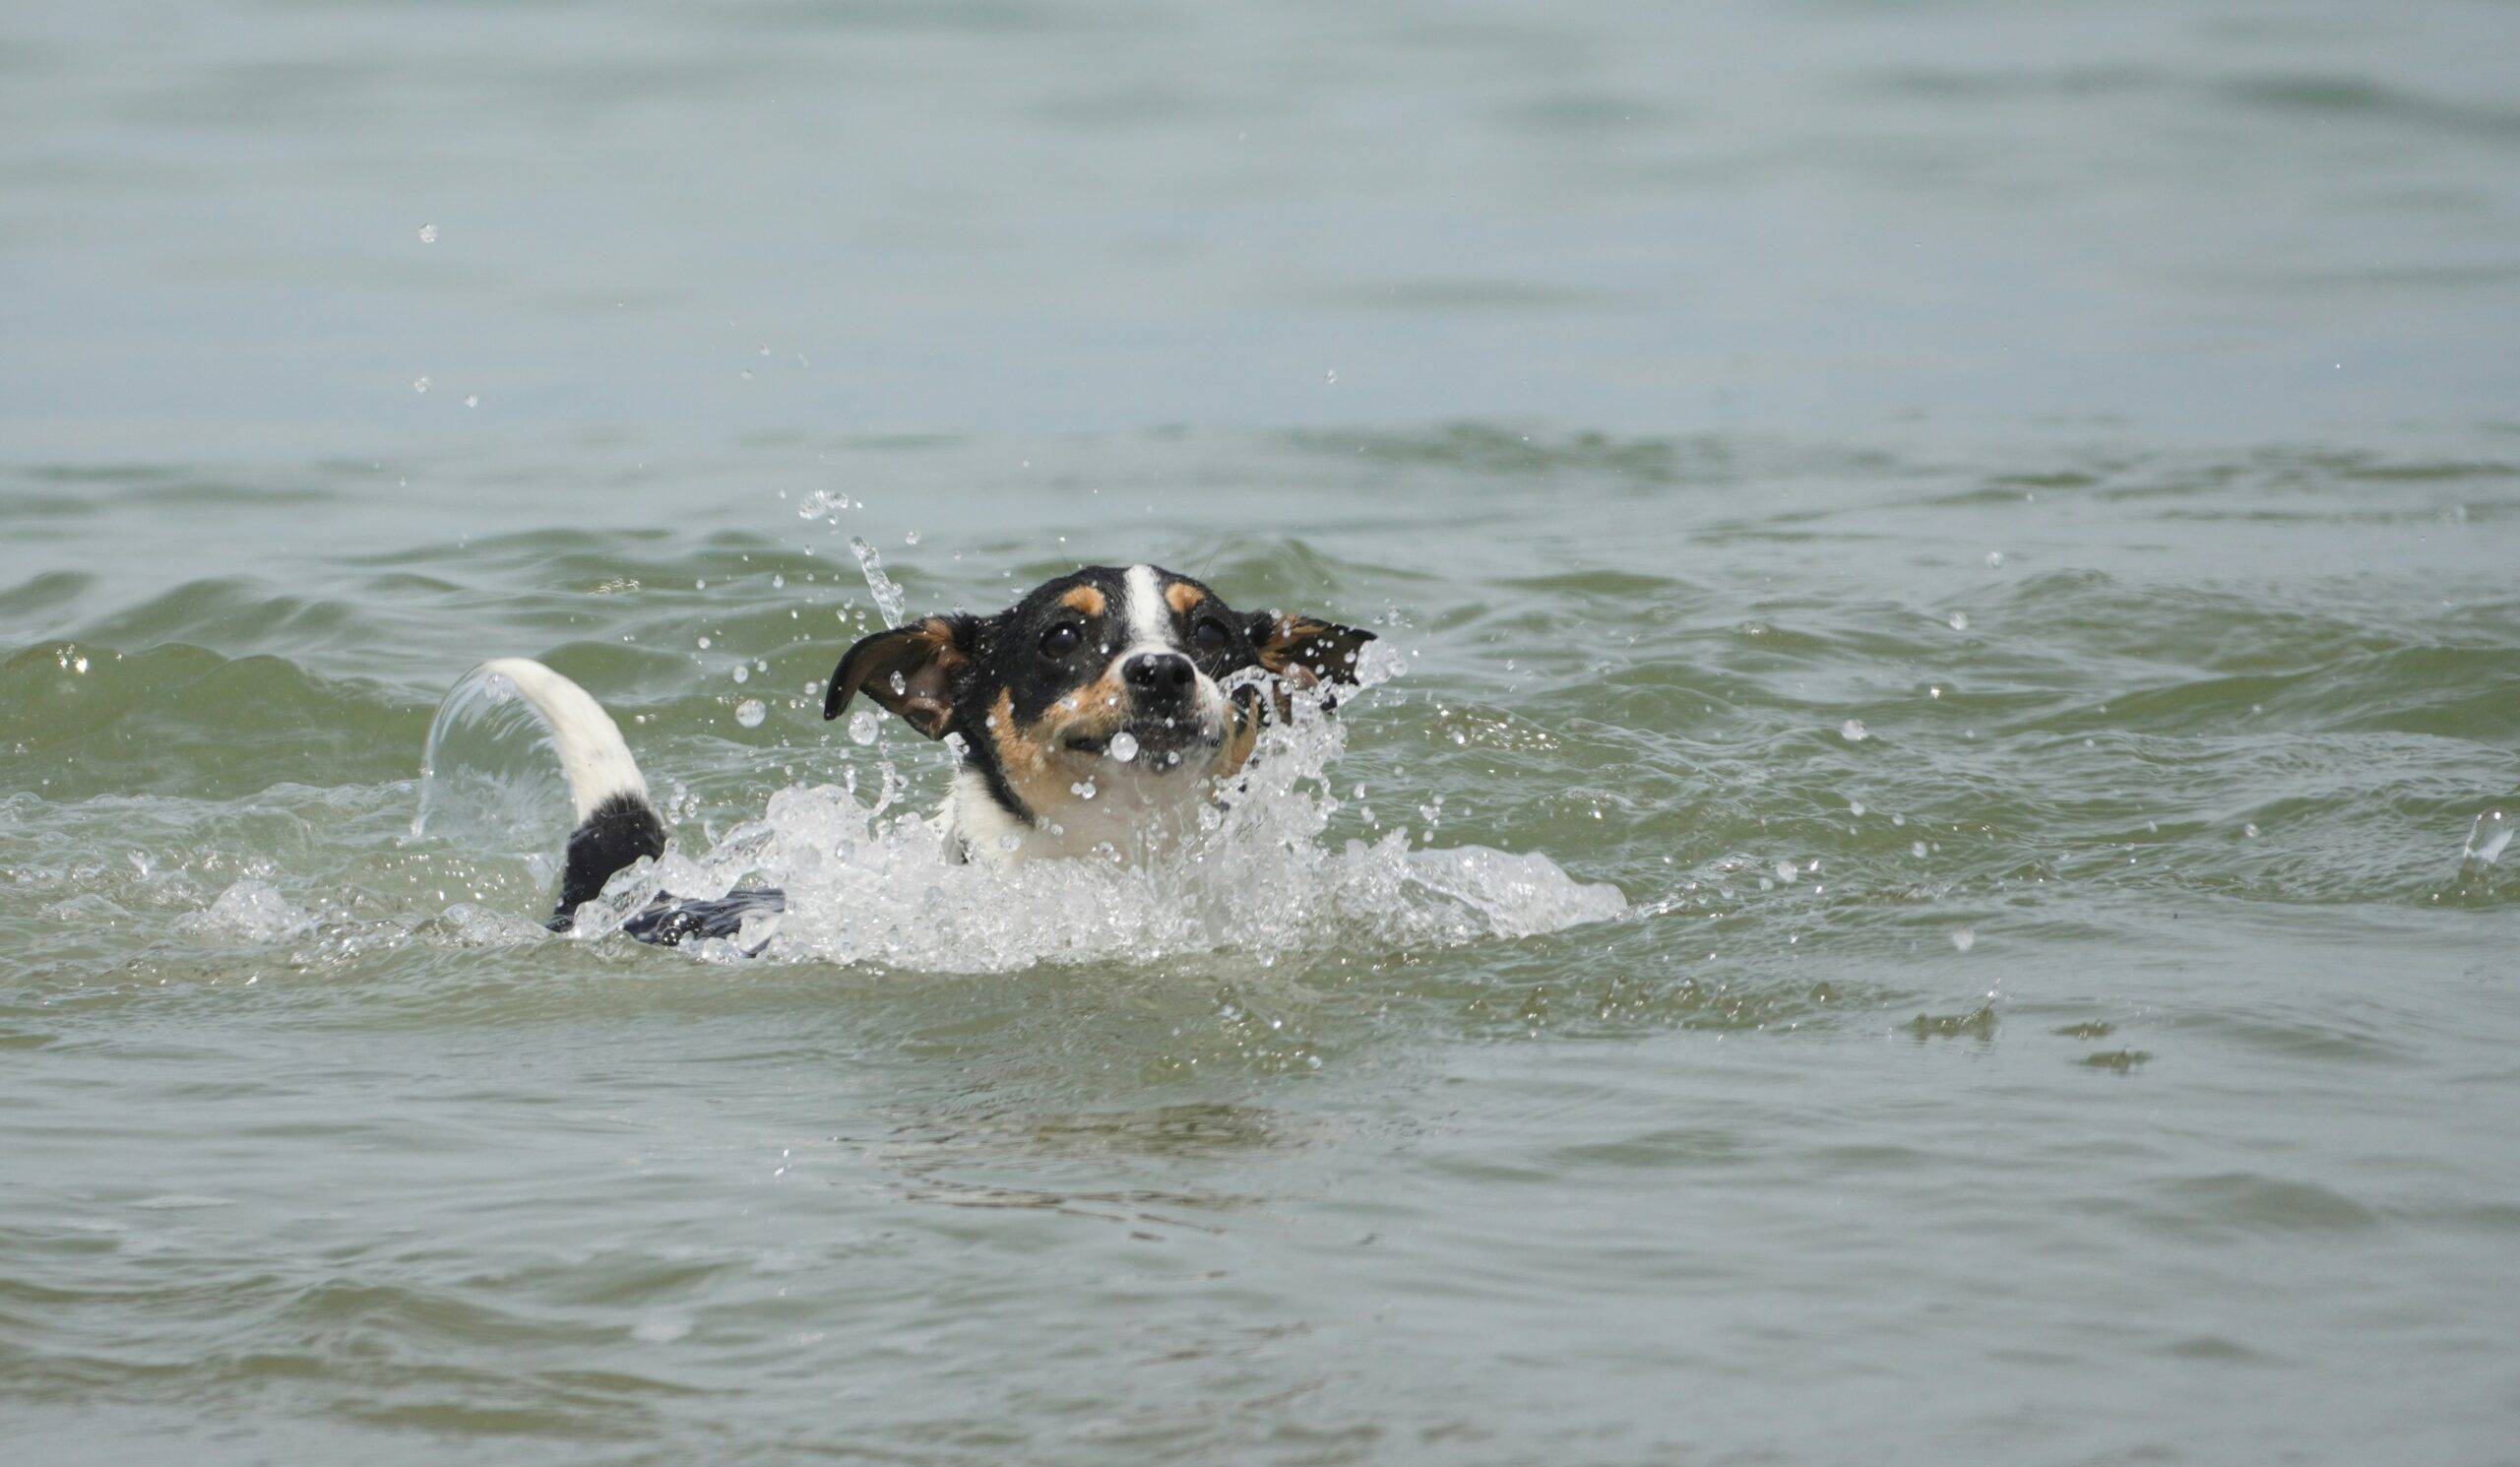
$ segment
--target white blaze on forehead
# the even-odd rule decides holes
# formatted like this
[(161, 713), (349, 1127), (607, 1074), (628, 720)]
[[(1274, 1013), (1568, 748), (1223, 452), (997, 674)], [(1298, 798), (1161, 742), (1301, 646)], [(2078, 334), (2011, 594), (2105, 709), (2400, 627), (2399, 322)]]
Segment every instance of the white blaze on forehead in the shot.
[(1129, 567), (1124, 576), (1126, 620), (1129, 630), (1128, 645), (1132, 648), (1168, 648), (1172, 646), (1171, 623), (1160, 579), (1155, 567), (1140, 564)]

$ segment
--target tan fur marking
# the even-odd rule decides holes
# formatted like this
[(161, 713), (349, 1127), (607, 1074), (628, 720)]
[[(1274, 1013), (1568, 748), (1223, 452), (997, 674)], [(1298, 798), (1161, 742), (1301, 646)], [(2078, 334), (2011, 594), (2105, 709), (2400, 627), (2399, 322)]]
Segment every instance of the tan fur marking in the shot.
[(1064, 786), (1051, 765), (1051, 748), (1038, 735), (1038, 732), (1020, 727), (1013, 713), (1011, 692), (1002, 690), (989, 715), (988, 733), (1006, 783), (1038, 816), (1064, 795)]
[(1325, 623), (1306, 618), (1282, 614), (1257, 647), (1259, 659), (1265, 669), (1302, 687), (1308, 687), (1318, 680), (1307, 667), (1292, 662), (1292, 646), (1300, 638), (1316, 634), (1325, 628)]
[(1100, 617), (1106, 609), (1107, 602), (1102, 592), (1091, 585), (1081, 585), (1070, 590), (1060, 598), (1060, 604), (1091, 617)]
[(1255, 707), (1249, 706), (1244, 699), (1236, 698), (1227, 704), (1228, 733), (1218, 750), (1214, 767), (1214, 777), (1228, 780), (1239, 773), (1255, 748), (1261, 722)]
[(1186, 614), (1206, 599), (1206, 594), (1198, 588), (1186, 583), (1176, 582), (1166, 591), (1165, 596), (1166, 603), (1175, 613)]
[(951, 626), (941, 617), (930, 617), (920, 622), (920, 640), (932, 648), (931, 657), (939, 670), (950, 673), (966, 665), (971, 660), (954, 644)]

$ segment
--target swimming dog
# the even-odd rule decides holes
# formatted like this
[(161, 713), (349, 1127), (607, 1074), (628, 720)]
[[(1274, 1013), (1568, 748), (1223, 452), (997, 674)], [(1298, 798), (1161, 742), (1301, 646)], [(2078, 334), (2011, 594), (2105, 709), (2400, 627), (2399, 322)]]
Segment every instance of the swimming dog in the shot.
[[(840, 660), (830, 679), (822, 714), (837, 720), (861, 693), (927, 738), (947, 740), (958, 753), (951, 791), (933, 824), (951, 860), (988, 861), (1082, 856), (1105, 848), (1127, 853), (1178, 837), (1202, 808), (1228, 797), (1266, 720), (1288, 717), (1297, 694), (1331, 702), (1334, 684), (1354, 684), (1368, 631), (1284, 611), (1237, 612), (1202, 582), (1151, 565), (1088, 567), (1047, 582), (996, 615), (938, 614), (859, 639)], [(576, 809), (551, 928), (565, 932), (618, 871), (663, 852), (668, 834), (616, 724), (589, 693), (537, 662), (502, 658), (481, 668), (509, 681), (552, 736)], [(695, 936), (733, 936), (749, 915), (784, 910), (784, 893), (763, 887), (705, 901), (661, 894), (623, 926), (641, 940), (670, 944)]]

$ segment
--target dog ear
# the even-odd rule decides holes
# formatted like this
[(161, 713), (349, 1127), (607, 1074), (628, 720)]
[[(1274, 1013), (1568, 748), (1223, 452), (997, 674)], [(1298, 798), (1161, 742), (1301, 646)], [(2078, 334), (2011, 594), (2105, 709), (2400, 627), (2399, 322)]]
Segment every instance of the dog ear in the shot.
[(1357, 663), (1364, 644), (1377, 639), (1373, 632), (1295, 614), (1268, 611), (1253, 614), (1246, 629), (1266, 670), (1284, 676), (1298, 667), (1318, 680), (1354, 685), (1358, 680)]
[(915, 623), (870, 635), (853, 645), (838, 664), (828, 688), (824, 709), (825, 720), (837, 719), (860, 690), (932, 740), (952, 731), (955, 676), (972, 663), (976, 622), (966, 616), (932, 616)]

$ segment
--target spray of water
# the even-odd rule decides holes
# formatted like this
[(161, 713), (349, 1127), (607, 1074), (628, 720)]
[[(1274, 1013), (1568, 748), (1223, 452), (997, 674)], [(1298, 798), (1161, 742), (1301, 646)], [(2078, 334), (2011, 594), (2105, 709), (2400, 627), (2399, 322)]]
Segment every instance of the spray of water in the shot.
[[(602, 939), (660, 892), (704, 899), (751, 885), (784, 887), (788, 910), (757, 916), (735, 939), (688, 947), (700, 959), (766, 958), (956, 973), (1006, 972), (1045, 963), (1153, 961), (1184, 953), (1234, 952), (1270, 962), (1310, 953), (1393, 951), (1533, 935), (1622, 915), (1628, 904), (1615, 887), (1578, 882), (1547, 858), (1472, 846), (1414, 850), (1408, 831), (1335, 845), (1324, 835), (1341, 805), (1328, 777), (1350, 726), (1300, 702), (1292, 719), (1270, 728), (1242, 778), (1174, 841), (1082, 858), (1008, 864), (958, 860), (933, 815), (903, 800), (911, 781), (885, 756), (851, 787), (798, 784), (776, 793), (762, 815), (697, 851), (682, 840), (661, 860), (622, 873), (599, 906), (582, 915), (579, 937)], [(479, 709), (505, 709), (495, 690), (465, 686), (451, 693), (433, 735), (422, 800), (429, 829), (448, 823), (462, 792), (500, 789), (449, 766), (458, 727)], [(1362, 674), (1368, 689), (1400, 670), (1403, 657), (1369, 652)]]

